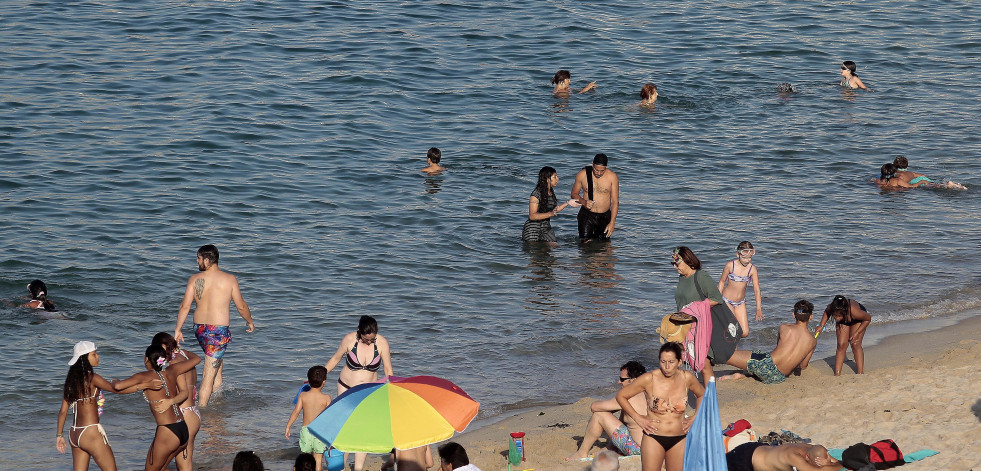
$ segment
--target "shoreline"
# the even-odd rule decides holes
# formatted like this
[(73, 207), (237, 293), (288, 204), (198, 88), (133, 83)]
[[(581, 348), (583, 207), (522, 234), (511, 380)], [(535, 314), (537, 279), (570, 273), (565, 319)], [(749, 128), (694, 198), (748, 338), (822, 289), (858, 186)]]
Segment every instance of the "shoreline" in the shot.
[[(880, 337), (875, 344), (866, 346), (866, 375), (856, 375), (849, 359), (840, 377), (833, 376), (834, 352), (816, 357), (800, 377), (792, 376), (782, 384), (766, 385), (752, 379), (724, 381), (718, 387), (722, 426), (740, 419), (750, 420), (757, 435), (786, 429), (831, 448), (845, 448), (859, 441), (868, 443), (885, 438), (893, 438), (905, 454), (930, 448), (941, 453), (921, 462), (909, 463), (903, 468), (908, 471), (935, 469), (981, 469), (981, 456), (977, 456), (975, 442), (981, 435), (981, 395), (976, 386), (981, 380), (981, 370), (976, 366), (981, 360), (981, 312), (972, 311), (950, 324), (925, 332), (906, 332)], [(526, 433), (527, 460), (519, 469), (588, 469), (588, 463), (564, 461), (565, 457), (575, 452), (589, 416), (589, 404), (598, 398), (584, 397), (571, 404), (529, 409), (460, 434), (453, 438), (467, 449), (472, 463), (485, 470), (504, 468), (509, 432), (522, 431)], [(640, 470), (639, 456), (621, 459), (621, 470)], [(717, 375), (724, 375), (737, 370), (727, 366), (717, 369)], [(604, 435), (593, 448), (591, 454), (597, 452), (606, 440)], [(378, 469), (375, 461), (369, 460), (370, 469)], [(768, 404), (765, 411), (759, 410), (762, 403)]]

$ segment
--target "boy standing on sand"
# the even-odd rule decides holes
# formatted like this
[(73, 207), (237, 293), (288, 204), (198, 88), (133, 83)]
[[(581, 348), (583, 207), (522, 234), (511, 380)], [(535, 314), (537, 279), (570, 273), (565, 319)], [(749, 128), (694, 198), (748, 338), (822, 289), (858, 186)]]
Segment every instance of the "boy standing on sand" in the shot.
[(194, 319), (195, 335), (205, 354), (204, 369), (199, 391), (198, 406), (203, 408), (208, 404), (212, 392), (222, 384), (222, 359), (226, 348), (231, 339), (229, 327), (230, 321), (230, 303), (234, 302), (238, 312), (246, 320), (248, 333), (254, 332), (254, 323), (248, 306), (242, 297), (236, 277), (218, 269), (218, 248), (208, 243), (197, 250), (197, 262), (200, 273), (191, 276), (188, 281), (184, 298), (180, 306), (174, 337), (179, 343), (184, 341), (182, 327), (190, 311), (192, 303), (196, 304)]
[[(794, 316), (797, 321), (793, 324), (780, 324), (777, 345), (773, 352), (736, 350), (726, 363), (733, 366), (747, 370), (748, 374), (755, 377), (765, 384), (783, 383), (790, 373), (807, 368), (817, 342), (813, 335), (808, 329), (808, 325), (813, 313), (813, 304), (805, 300), (801, 300), (794, 305)], [(746, 376), (739, 372), (724, 379), (738, 379)]]
[(307, 374), (310, 390), (302, 392), (298, 395), (296, 406), (292, 412), (285, 429), (285, 435), (288, 440), (291, 435), (291, 426), (302, 411), (303, 418), (299, 442), (301, 452), (313, 454), (316, 461), (316, 470), (322, 469), (323, 454), (326, 450), (326, 445), (309, 432), (308, 425), (331, 403), (331, 397), (322, 391), (327, 375), (327, 371), (325, 367), (318, 365), (309, 369)]

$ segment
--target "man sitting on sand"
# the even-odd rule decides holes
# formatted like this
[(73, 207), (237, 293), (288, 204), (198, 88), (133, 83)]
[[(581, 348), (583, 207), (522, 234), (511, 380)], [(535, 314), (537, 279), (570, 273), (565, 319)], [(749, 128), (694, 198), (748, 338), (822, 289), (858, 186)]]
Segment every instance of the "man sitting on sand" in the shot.
[(613, 451), (607, 450), (603, 450), (596, 455), (590, 467), (590, 471), (619, 471), (619, 457)]
[[(592, 414), (588, 423), (581, 445), (575, 454), (567, 458), (567, 460), (581, 460), (585, 458), (595, 442), (605, 430), (611, 442), (625, 455), (640, 455), (640, 443), (643, 436), (643, 429), (630, 417), (624, 414), (615, 398), (605, 400), (595, 401), (591, 405)], [(618, 379), (621, 389), (632, 383), (637, 378), (647, 372), (645, 367), (637, 361), (629, 361), (620, 368)], [(628, 400), (637, 411), (647, 411), (647, 406), (645, 394), (638, 394)], [(613, 415), (615, 411), (620, 411), (619, 416)]]
[[(748, 374), (755, 377), (766, 384), (782, 383), (791, 372), (797, 370), (797, 372), (806, 368), (817, 344), (816, 340), (808, 328), (808, 323), (812, 316), (813, 310), (813, 304), (805, 300), (801, 300), (794, 305), (794, 316), (797, 323), (780, 325), (777, 346), (772, 352), (736, 350), (726, 364), (747, 370)], [(721, 379), (734, 379), (746, 377), (741, 372)]]
[(827, 448), (820, 445), (811, 445), (799, 443), (772, 446), (757, 442), (749, 442), (738, 446), (726, 454), (727, 467), (729, 471), (818, 471), (823, 470), (828, 471), (841, 469), (841, 464), (829, 456)]
[(431, 174), (441, 172), (445, 168), (439, 165), (441, 158), (441, 150), (435, 147), (433, 147), (428, 150), (427, 155), (427, 166), (420, 171)]

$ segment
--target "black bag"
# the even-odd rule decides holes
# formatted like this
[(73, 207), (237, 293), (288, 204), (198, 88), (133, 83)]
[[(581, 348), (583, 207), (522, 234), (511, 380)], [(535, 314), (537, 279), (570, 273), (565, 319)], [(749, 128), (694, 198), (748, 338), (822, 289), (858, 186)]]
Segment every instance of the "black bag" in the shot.
[[(709, 359), (713, 365), (722, 364), (729, 360), (735, 351), (738, 343), (742, 336), (742, 329), (734, 315), (727, 305), (723, 303), (711, 306), (712, 332), (710, 343)], [(694, 281), (696, 289), (703, 300), (708, 298), (699, 285), (696, 271)]]
[(891, 440), (887, 439), (876, 442), (870, 445), (863, 443), (858, 443), (847, 448), (842, 455), (841, 464), (849, 469), (862, 471), (883, 470), (898, 466), (905, 464), (902, 453), (896, 444)]

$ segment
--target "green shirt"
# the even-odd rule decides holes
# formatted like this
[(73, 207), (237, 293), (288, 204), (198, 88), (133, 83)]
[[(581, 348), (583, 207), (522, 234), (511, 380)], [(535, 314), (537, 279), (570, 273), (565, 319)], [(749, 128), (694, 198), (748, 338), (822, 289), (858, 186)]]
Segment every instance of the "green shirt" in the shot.
[(698, 270), (694, 274), (687, 278), (679, 274), (679, 280), (676, 288), (675, 297), (678, 311), (691, 302), (700, 301), (705, 299), (699, 295), (694, 281), (697, 279), (698, 285), (708, 298), (721, 304), (723, 300), (716, 284), (709, 275), (702, 270)]

